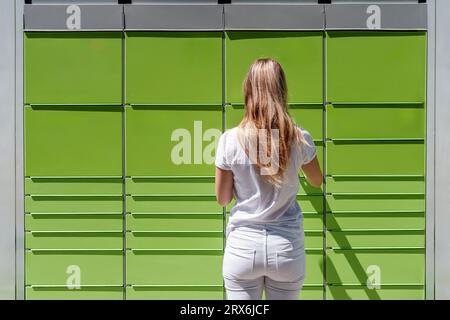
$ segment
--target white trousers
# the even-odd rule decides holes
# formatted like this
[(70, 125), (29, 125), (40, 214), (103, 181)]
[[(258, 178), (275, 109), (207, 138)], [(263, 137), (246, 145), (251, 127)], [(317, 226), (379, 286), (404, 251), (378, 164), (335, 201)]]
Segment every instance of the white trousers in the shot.
[(261, 300), (264, 288), (266, 300), (294, 300), (298, 299), (305, 275), (305, 255), (303, 230), (296, 235), (292, 235), (258, 226), (239, 227), (231, 231), (227, 237), (222, 269), (227, 297), (230, 300)]

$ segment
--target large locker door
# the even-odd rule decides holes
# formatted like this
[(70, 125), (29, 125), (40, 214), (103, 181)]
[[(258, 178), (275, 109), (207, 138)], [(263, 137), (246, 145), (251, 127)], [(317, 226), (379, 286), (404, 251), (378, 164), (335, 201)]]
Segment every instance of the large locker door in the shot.
[[(243, 82), (250, 65), (258, 58), (271, 57), (280, 62), (286, 74), (289, 96), (289, 112), (299, 126), (303, 127), (310, 132), (317, 147), (319, 161), (323, 164), (323, 32), (273, 31), (227, 31), (226, 36), (225, 50), (226, 82), (226, 99), (225, 118), (226, 130), (238, 126), (244, 114), (243, 95)], [(304, 215), (304, 222), (307, 259), (307, 275), (300, 299), (323, 299), (323, 210), (323, 190), (314, 188), (308, 185), (304, 177), (300, 173), (300, 190), (298, 196), (298, 200)]]
[(327, 129), (326, 162), (327, 168), (326, 223), (327, 229), (326, 240), (327, 250), (326, 273), (328, 299), (424, 299), (425, 251), (425, 97), (426, 63), (426, 32), (348, 31), (329, 31), (327, 35)]
[(24, 112), (25, 150), (25, 295), (26, 299), (123, 299), (123, 252), (122, 137), (122, 99), (121, 34), (113, 32), (27, 32), (25, 36), (25, 108)]
[(152, 32), (127, 32), (125, 41), (126, 63), (126, 192), (127, 299), (223, 299), (222, 265), (223, 247), (223, 209), (216, 203), (214, 191), (214, 148), (222, 128), (222, 38), (220, 32)]

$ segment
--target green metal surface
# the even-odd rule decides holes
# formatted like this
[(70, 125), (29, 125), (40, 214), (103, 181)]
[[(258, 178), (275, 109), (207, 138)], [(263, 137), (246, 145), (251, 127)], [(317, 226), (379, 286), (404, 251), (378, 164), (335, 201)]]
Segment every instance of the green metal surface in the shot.
[[(208, 151), (218, 142), (217, 138), (220, 134), (221, 124), (221, 107), (181, 106), (162, 106), (140, 107), (126, 107), (126, 176), (214, 176), (214, 158), (215, 154)], [(206, 133), (210, 129), (215, 129), (215, 138), (209, 139)], [(211, 148), (208, 147), (211, 143)]]
[(323, 265), (324, 259), (324, 254), (322, 249), (306, 249), (306, 267), (304, 285), (307, 286), (313, 285), (315, 286), (323, 284), (324, 263)]
[(425, 269), (425, 253), (424, 249), (354, 249), (350, 250), (334, 249), (327, 249), (327, 256), (326, 270), (327, 274), (327, 283), (332, 284), (366, 284), (369, 276), (372, 276), (376, 269), (380, 274), (381, 285), (403, 284), (416, 285), (420, 285), (424, 283)]
[(123, 217), (121, 213), (113, 214), (90, 214), (92, 213), (70, 214), (65, 213), (63, 214), (33, 214), (25, 214), (25, 230), (30, 231), (99, 231), (118, 230), (122, 230), (123, 226)]
[(226, 55), (226, 102), (234, 104), (243, 104), (243, 92), (242, 88), (243, 82), (250, 65), (258, 58), (270, 57), (279, 61), (285, 72), (288, 85), (290, 103), (322, 103), (323, 99), (322, 87), (323, 83), (323, 66), (322, 62), (323, 50), (322, 32), (300, 32), (294, 31), (290, 32), (272, 31), (227, 31), (225, 47)]
[(67, 106), (63, 107), (47, 106), (32, 107), (28, 106), (24, 109), (25, 133), (25, 176), (122, 176), (122, 120), (121, 107), (92, 106), (86, 107)]
[(81, 287), (78, 289), (70, 289), (65, 286), (63, 287), (25, 287), (25, 299), (28, 300), (123, 300), (123, 287), (118, 286), (116, 287)]
[(121, 195), (115, 196), (93, 196), (89, 195), (71, 196), (51, 196), (48, 195), (44, 196), (25, 196), (25, 211), (32, 213), (120, 213), (124, 210), (122, 208), (123, 202)]
[(221, 212), (213, 214), (204, 213), (194, 214), (189, 213), (179, 214), (168, 213), (162, 214), (127, 214), (126, 221), (127, 229), (134, 231), (210, 231), (221, 232), (223, 229), (223, 216)]
[(24, 38), (24, 99), (26, 104), (120, 104), (122, 99), (122, 36), (120, 32), (27, 32)]
[(307, 229), (305, 231), (305, 248), (306, 250), (313, 249), (317, 249), (319, 250), (323, 249), (324, 238), (323, 237), (323, 230), (312, 231)]
[(336, 285), (332, 286), (327, 286), (326, 291), (326, 299), (329, 300), (425, 300), (425, 293), (424, 286), (382, 286), (378, 289), (370, 289), (366, 286), (343, 286)]
[(193, 195), (200, 194), (207, 194), (214, 195), (214, 177), (160, 177), (161, 178), (156, 177), (148, 178), (134, 177), (126, 179), (126, 189), (128, 194), (157, 194), (178, 195), (189, 194)]
[[(223, 231), (206, 231), (198, 232), (200, 231), (179, 232), (163, 232), (131, 231), (126, 234), (127, 247), (134, 249), (212, 249), (223, 250)], [(170, 225), (165, 228), (170, 228)]]
[(214, 196), (201, 197), (189, 196), (127, 196), (127, 212), (134, 213), (214, 213), (222, 213), (222, 208), (217, 203)]
[(326, 177), (327, 193), (386, 193), (386, 194), (393, 193), (412, 193), (416, 194), (420, 193), (425, 194), (425, 180), (423, 176), (387, 176), (330, 176)]
[(26, 285), (67, 285), (69, 277), (73, 274), (73, 270), (79, 269), (80, 273), (80, 285), (123, 285), (123, 255), (122, 251), (99, 250), (97, 251), (73, 251), (57, 250), (55, 251), (26, 251), (25, 258)]
[(25, 233), (25, 247), (28, 249), (123, 249), (123, 237), (122, 230), (117, 229), (112, 232), (89, 232), (85, 231), (81, 232), (67, 231), (29, 231)]
[[(328, 230), (326, 236), (327, 247), (342, 248), (338, 250), (327, 249), (327, 284), (346, 284), (327, 286), (326, 299), (424, 299), (425, 239), (425, 177), (425, 134), (426, 32), (330, 31), (326, 34), (327, 48), (327, 120), (326, 136), (328, 140), (326, 164), (327, 168), (326, 225)], [(377, 275), (374, 270), (379, 270), (382, 287), (373, 291), (365, 284)], [(398, 287), (398, 284), (415, 286)]]
[(323, 213), (303, 213), (303, 225), (305, 230), (315, 231), (319, 231), (323, 230), (323, 227), (324, 217)]
[(326, 236), (326, 245), (330, 248), (350, 249), (357, 248), (367, 248), (371, 247), (376, 248), (423, 248), (425, 245), (425, 230), (385, 230), (381, 231), (359, 230), (357, 231), (327, 231)]
[[(329, 230), (425, 230), (425, 216), (424, 212), (414, 213), (416, 212), (387, 212), (361, 213), (357, 212), (355, 213), (340, 213), (336, 214), (332, 213), (327, 213), (326, 218), (326, 225)], [(370, 211), (370, 206), (366, 208)]]
[(397, 105), (379, 104), (373, 104), (359, 105), (355, 104), (343, 105), (328, 105), (326, 114), (327, 116), (327, 138), (336, 139), (423, 139), (425, 136), (425, 110), (423, 104), (401, 104)]
[(360, 195), (356, 194), (347, 194), (341, 195), (335, 194), (326, 196), (327, 211), (336, 213), (337, 212), (369, 212), (373, 211), (402, 212), (424, 212), (425, 208), (424, 195), (422, 194), (417, 195), (413, 194), (398, 195), (392, 194), (366, 194)]
[(57, 194), (61, 195), (86, 194), (93, 195), (98, 194), (103, 195), (108, 194), (115, 195), (123, 193), (123, 183), (121, 178), (101, 178), (59, 177), (52, 178), (32, 177), (27, 177), (25, 180), (25, 193), (35, 195), (48, 195)]
[(223, 300), (224, 288), (218, 285), (214, 286), (175, 286), (135, 286), (126, 288), (126, 292), (127, 300)]
[(303, 213), (323, 213), (323, 196), (321, 195), (297, 195), (297, 200), (301, 208)]
[(323, 300), (324, 292), (323, 286), (303, 286), (299, 296), (299, 300)]
[(223, 254), (222, 250), (144, 250), (140, 251), (132, 250), (127, 250), (126, 256), (127, 270), (127, 284), (136, 285), (222, 285), (223, 281), (222, 274), (222, 260)]
[(426, 57), (427, 41), (426, 32), (418, 31), (393, 32), (385, 31), (328, 31), (327, 36), (327, 101), (334, 103), (355, 102), (424, 102), (426, 85)]
[(424, 175), (425, 167), (425, 149), (423, 141), (364, 141), (331, 141), (327, 142), (327, 174), (332, 175)]
[(125, 56), (126, 72), (125, 70), (126, 100), (127, 104), (213, 104), (220, 105), (222, 101), (222, 34), (218, 32), (172, 32), (126, 32), (125, 47), (126, 52)]
[[(313, 285), (303, 285), (302, 288), (298, 298), (298, 300), (323, 300), (324, 291), (323, 286)], [(266, 293), (264, 289), (262, 295), (262, 300), (266, 300)]]

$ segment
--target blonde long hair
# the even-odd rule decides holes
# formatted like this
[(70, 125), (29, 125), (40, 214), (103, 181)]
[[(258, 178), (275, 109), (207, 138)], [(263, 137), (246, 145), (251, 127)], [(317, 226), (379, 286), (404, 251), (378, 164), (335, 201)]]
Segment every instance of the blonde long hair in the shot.
[(262, 58), (256, 60), (250, 67), (244, 82), (243, 88), (245, 99), (245, 114), (239, 125), (238, 138), (249, 158), (260, 170), (261, 176), (277, 188), (282, 185), (284, 174), (289, 164), (293, 143), (306, 142), (303, 136), (288, 112), (288, 90), (284, 71), (278, 62), (270, 58)]

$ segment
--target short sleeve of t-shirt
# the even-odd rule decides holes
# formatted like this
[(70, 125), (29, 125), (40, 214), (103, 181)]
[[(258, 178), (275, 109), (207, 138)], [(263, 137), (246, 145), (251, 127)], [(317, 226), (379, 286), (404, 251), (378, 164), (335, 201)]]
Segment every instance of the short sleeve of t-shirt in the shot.
[(227, 149), (229, 149), (229, 147), (227, 147), (227, 141), (228, 131), (226, 131), (220, 136), (216, 150), (215, 166), (221, 169), (226, 170), (231, 170), (231, 165), (229, 159), (227, 155)]
[(299, 165), (301, 166), (306, 164), (313, 160), (317, 153), (316, 148), (316, 147), (310, 134), (306, 129), (300, 128), (302, 134), (307, 143), (307, 144), (303, 142), (301, 144), (301, 148), (299, 156)]

